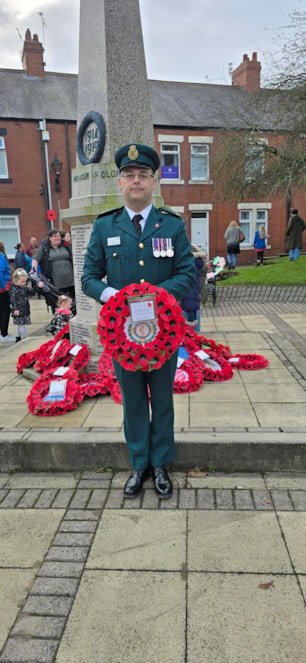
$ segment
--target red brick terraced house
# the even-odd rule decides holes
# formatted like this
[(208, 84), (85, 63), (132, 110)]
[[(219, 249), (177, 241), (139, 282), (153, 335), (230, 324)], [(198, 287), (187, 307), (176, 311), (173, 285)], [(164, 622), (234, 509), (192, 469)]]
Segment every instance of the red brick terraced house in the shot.
[[(151, 101), (156, 147), (161, 159), (160, 177), (161, 191), (165, 204), (183, 215), (191, 241), (205, 248), (209, 257), (227, 255), (224, 234), (230, 221), (235, 218), (243, 229), (246, 239), (241, 247), (240, 264), (250, 264), (254, 261), (253, 238), (255, 230), (260, 223), (265, 223), (269, 236), (270, 256), (286, 252), (285, 235), (288, 211), (284, 195), (268, 199), (250, 199), (227, 202), (215, 196), (215, 164), (218, 139), (228, 125), (244, 129), (241, 109), (249, 98), (260, 91), (260, 65), (254, 52), (251, 59), (245, 54), (242, 62), (232, 73), (232, 85), (171, 82), (148, 80)], [(0, 69), (0, 238), (5, 244), (9, 257), (14, 258), (16, 242), (22, 242), (27, 246), (32, 235), (41, 240), (50, 227), (47, 211), (53, 209), (56, 215), (55, 226), (69, 230), (69, 226), (61, 220), (61, 209), (68, 209), (71, 196), (71, 172), (76, 164), (77, 75), (48, 72), (44, 70), (43, 47), (36, 36), (26, 30), (21, 70)], [(267, 113), (261, 127), (265, 142), (273, 144), (275, 134)], [(292, 205), (305, 215), (306, 197), (303, 191), (293, 191)]]

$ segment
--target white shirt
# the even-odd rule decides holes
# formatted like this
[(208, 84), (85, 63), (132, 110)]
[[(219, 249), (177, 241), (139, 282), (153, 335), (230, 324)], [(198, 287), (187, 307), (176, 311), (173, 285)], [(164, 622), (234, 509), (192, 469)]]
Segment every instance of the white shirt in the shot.
[[(107, 302), (110, 297), (116, 294), (118, 290), (108, 285), (103, 291), (101, 295), (100, 299), (103, 303)], [(143, 218), (139, 221), (142, 231), (143, 232), (147, 219), (150, 213), (152, 208), (152, 203), (138, 213), (141, 214)], [(131, 220), (132, 220), (135, 215), (135, 211), (132, 210), (125, 205), (125, 208)]]

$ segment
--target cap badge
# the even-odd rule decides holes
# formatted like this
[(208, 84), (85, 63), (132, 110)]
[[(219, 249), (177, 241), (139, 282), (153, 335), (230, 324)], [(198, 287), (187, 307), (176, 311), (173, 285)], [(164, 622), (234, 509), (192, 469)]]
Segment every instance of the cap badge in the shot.
[(131, 145), (128, 152), (128, 157), (131, 161), (135, 161), (139, 156), (139, 153), (135, 145)]

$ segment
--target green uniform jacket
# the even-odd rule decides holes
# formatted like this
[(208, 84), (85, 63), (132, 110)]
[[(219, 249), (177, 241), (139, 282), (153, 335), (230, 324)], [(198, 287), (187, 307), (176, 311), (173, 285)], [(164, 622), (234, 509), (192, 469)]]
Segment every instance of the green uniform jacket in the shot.
[[(98, 217), (95, 221), (85, 257), (82, 285), (84, 293), (99, 302), (103, 291), (108, 285), (119, 290), (131, 283), (149, 282), (150, 284), (164, 288), (179, 301), (193, 290), (195, 283), (194, 260), (183, 219), (173, 212), (152, 207), (140, 240), (125, 208), (116, 209)], [(152, 239), (171, 239), (174, 257), (154, 257)], [(101, 281), (107, 275), (107, 284)]]

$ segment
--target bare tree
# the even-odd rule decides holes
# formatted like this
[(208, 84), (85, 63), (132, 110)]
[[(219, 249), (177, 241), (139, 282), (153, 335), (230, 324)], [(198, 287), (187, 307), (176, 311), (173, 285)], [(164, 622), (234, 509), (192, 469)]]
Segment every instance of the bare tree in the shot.
[(286, 26), (279, 38), (280, 47), (279, 58), (273, 62), (273, 70), (261, 91), (253, 94), (247, 94), (247, 101), (240, 111), (243, 118), (233, 126), (226, 122), (216, 144), (216, 157), (214, 179), (216, 183), (216, 197), (230, 200), (262, 196), (285, 195), (289, 211), (293, 188), (305, 188), (306, 180), (306, 11), (292, 13), (290, 25)]

